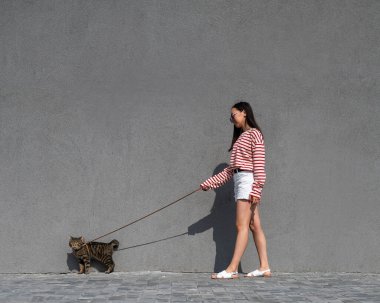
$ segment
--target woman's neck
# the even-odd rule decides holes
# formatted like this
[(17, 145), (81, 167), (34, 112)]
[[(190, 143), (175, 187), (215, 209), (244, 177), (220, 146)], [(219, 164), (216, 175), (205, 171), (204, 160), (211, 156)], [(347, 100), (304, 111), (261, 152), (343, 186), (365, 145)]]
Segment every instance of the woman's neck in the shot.
[(243, 125), (242, 131), (243, 129), (243, 132), (248, 130), (252, 128), (247, 124), (246, 123), (244, 127)]

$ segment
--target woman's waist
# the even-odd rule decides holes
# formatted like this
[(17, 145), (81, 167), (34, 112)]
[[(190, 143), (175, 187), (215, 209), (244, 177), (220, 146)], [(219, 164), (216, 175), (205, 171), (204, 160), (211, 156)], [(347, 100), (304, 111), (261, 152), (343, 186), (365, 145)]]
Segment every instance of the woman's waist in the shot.
[(241, 172), (249, 173), (253, 173), (252, 169), (245, 167), (232, 167), (232, 171), (234, 175), (235, 174)]
[(252, 162), (234, 161), (230, 161), (230, 167), (233, 169), (239, 169), (243, 171), (248, 171), (253, 172), (254, 169), (253, 164)]

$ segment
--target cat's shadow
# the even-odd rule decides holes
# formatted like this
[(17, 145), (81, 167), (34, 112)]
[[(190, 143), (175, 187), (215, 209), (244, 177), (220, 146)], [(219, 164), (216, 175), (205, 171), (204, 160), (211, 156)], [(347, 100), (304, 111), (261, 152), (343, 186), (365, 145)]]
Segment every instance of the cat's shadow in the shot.
[[(79, 272), (79, 263), (76, 257), (71, 253), (67, 253), (67, 265), (70, 272)], [(91, 259), (91, 270), (97, 272), (104, 272), (107, 270), (107, 266), (106, 266), (102, 263), (94, 259)]]

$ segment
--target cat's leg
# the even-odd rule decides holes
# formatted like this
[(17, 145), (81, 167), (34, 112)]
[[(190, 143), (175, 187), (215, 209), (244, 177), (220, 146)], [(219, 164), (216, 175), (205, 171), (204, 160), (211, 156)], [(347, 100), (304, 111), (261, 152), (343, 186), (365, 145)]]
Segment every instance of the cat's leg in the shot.
[(79, 270), (78, 274), (83, 274), (85, 269), (85, 266), (83, 261), (81, 260), (79, 260)]
[(90, 258), (86, 257), (83, 257), (83, 260), (85, 269), (84, 273), (87, 274), (89, 274), (90, 270)]
[(115, 265), (114, 260), (113, 262), (112, 256), (107, 256), (107, 257), (104, 261), (105, 265), (109, 268), (104, 272), (107, 274), (111, 273), (112, 272), (113, 272)]

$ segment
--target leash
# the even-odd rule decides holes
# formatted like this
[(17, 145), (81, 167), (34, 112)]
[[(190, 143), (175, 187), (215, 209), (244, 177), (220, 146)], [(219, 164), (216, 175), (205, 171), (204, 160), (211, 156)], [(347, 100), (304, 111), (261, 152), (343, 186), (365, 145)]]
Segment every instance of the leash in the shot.
[(127, 227), (150, 216), (172, 205), (178, 202), (191, 195), (200, 190), (202, 189), (200, 188), (199, 188), (189, 193), (182, 197), (152, 212), (138, 219), (133, 221), (114, 230), (98, 237), (90, 241), (85, 244), (86, 245), (91, 242), (93, 242), (118, 231)]

